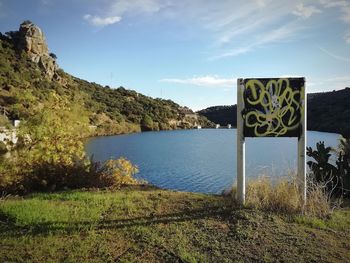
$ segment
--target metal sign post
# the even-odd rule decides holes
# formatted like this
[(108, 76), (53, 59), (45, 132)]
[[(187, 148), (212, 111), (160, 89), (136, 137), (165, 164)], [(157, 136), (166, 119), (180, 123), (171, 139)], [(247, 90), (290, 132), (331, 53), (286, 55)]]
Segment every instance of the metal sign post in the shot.
[(244, 84), (243, 79), (237, 79), (237, 198), (239, 203), (243, 205), (245, 201), (245, 139), (243, 131), (243, 118), (242, 114), (238, 114), (243, 111), (244, 107), (243, 94), (244, 88)]
[(306, 153), (307, 131), (307, 94), (305, 90), (305, 85), (304, 83), (303, 93), (304, 97), (302, 101), (301, 100), (302, 105), (301, 116), (300, 124), (301, 128), (300, 131), (300, 135), (298, 138), (298, 159), (297, 164), (298, 168), (297, 170), (298, 176), (298, 180), (300, 185), (300, 189), (304, 202), (306, 201), (307, 191), (307, 180), (306, 175), (307, 171), (306, 160)]
[(298, 177), (302, 198), (306, 201), (306, 103), (305, 78), (261, 78), (259, 79), (238, 79), (237, 82), (237, 198), (240, 204), (245, 204), (245, 137), (298, 137)]

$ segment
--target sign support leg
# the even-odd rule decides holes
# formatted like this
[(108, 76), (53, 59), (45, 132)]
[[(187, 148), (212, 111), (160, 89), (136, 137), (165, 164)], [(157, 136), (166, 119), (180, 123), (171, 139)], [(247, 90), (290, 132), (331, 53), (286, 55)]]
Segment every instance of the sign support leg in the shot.
[(240, 205), (245, 205), (245, 140), (243, 130), (243, 122), (242, 111), (244, 107), (243, 102), (243, 90), (244, 88), (243, 79), (238, 79), (237, 82), (237, 199)]
[(307, 95), (305, 85), (305, 80), (304, 82), (304, 86), (302, 92), (304, 96), (303, 103), (302, 101), (301, 120), (300, 119), (301, 127), (301, 134), (299, 138), (298, 139), (298, 172), (297, 170), (298, 176), (298, 180), (300, 185), (300, 189), (303, 200), (306, 201), (307, 193), (307, 184), (306, 171), (307, 173), (306, 166), (306, 149), (307, 133), (307, 129), (306, 125), (307, 121), (306, 119), (307, 107)]

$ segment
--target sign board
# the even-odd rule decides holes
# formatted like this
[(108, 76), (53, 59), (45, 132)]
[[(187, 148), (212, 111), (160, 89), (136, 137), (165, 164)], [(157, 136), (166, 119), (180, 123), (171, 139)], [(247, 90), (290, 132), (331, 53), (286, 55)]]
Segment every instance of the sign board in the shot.
[(271, 79), (244, 79), (244, 86), (243, 96), (244, 104), (243, 114), (244, 126), (244, 137), (299, 137), (301, 133), (301, 126), (300, 124), (304, 98), (304, 78), (294, 78), (286, 79), (282, 78), (278, 79), (275, 78)]
[(237, 84), (237, 189), (239, 201), (243, 204), (245, 197), (245, 137), (298, 137), (298, 175), (301, 182), (303, 197), (306, 198), (306, 152), (306, 103), (305, 78), (249, 78), (247, 79), (238, 79)]

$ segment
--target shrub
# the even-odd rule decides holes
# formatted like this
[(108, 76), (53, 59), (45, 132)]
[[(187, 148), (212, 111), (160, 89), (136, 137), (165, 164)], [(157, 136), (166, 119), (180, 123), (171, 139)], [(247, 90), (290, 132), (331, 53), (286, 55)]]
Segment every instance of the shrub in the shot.
[[(330, 214), (331, 210), (332, 203), (331, 202), (331, 195), (327, 190), (326, 186), (323, 184), (316, 182), (315, 180), (309, 179), (308, 181), (307, 202), (306, 202), (304, 210), (305, 210), (307, 215), (315, 216), (320, 217), (324, 217)], [(336, 200), (333, 200), (334, 204), (338, 202), (339, 200), (340, 199)], [(311, 174), (310, 177), (314, 177)]]
[(124, 158), (120, 158), (115, 160), (113, 159), (108, 160), (103, 163), (95, 162), (91, 160), (89, 168), (89, 177), (86, 181), (89, 187), (107, 187), (118, 188), (124, 185), (134, 185), (139, 184), (139, 181), (134, 178), (134, 174), (138, 173), (138, 168), (134, 165), (128, 160)]
[(142, 131), (149, 131), (153, 130), (153, 120), (149, 115), (145, 115), (142, 120), (141, 123), (141, 127)]
[(272, 184), (271, 180), (267, 177), (263, 177), (253, 181), (249, 182), (247, 188), (247, 195), (246, 202), (248, 206), (251, 206), (259, 209), (263, 209), (285, 213), (294, 213), (298, 211), (302, 202), (299, 192), (298, 188), (294, 182), (290, 182), (286, 180), (281, 179), (276, 182), (276, 184)]
[[(340, 142), (338, 149), (333, 149), (330, 147), (325, 147), (324, 142), (318, 142), (316, 145), (316, 150), (314, 150), (310, 147), (307, 147), (307, 155), (315, 161), (308, 161), (308, 165), (312, 171), (314, 176), (315, 181), (320, 184), (324, 184), (330, 194), (331, 195), (336, 197), (349, 195), (350, 191), (350, 139), (348, 139), (341, 137)], [(331, 151), (336, 152), (337, 156), (337, 160), (335, 163), (336, 165), (331, 164), (330, 159), (331, 155)]]
[[(300, 193), (297, 179), (294, 175), (288, 180), (286, 177), (277, 179), (277, 181), (273, 182), (270, 177), (263, 176), (259, 178), (248, 182), (246, 192), (246, 206), (258, 209), (276, 212), (284, 214), (304, 214), (321, 217), (327, 216), (331, 211), (331, 205), (330, 198), (324, 186), (316, 183), (311, 179), (308, 180), (307, 199), (305, 203)], [(234, 188), (231, 193), (232, 197), (236, 195), (236, 189)]]
[(84, 159), (76, 160), (71, 164), (56, 165), (44, 163), (35, 167), (31, 167), (25, 162), (23, 157), (16, 157), (0, 165), (0, 193), (17, 194), (25, 194), (38, 191), (53, 191), (65, 189), (90, 188), (111, 188), (115, 189), (125, 185), (134, 185), (142, 183), (133, 177), (138, 171), (137, 167), (132, 164), (129, 160), (122, 158), (116, 160), (112, 159), (102, 163)]

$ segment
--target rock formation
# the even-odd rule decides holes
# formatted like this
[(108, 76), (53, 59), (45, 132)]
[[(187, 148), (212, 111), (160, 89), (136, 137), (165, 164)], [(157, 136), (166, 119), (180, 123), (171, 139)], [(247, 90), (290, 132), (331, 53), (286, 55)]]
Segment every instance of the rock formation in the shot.
[(37, 63), (49, 80), (53, 79), (58, 80), (60, 76), (57, 74), (58, 66), (54, 57), (50, 55), (48, 47), (46, 41), (45, 37), (41, 29), (29, 21), (26, 21), (21, 24), (19, 29), (18, 34), (17, 48), (21, 51), (25, 51), (33, 62)]

